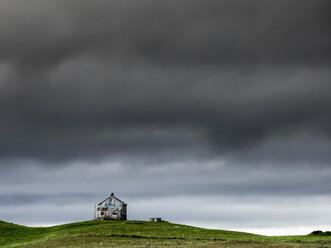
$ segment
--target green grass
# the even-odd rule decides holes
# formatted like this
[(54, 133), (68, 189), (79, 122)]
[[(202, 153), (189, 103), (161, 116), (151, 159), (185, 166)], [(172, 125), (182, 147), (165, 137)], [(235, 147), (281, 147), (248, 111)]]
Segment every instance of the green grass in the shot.
[(230, 231), (206, 229), (164, 222), (126, 221), (88, 221), (44, 228), (40, 227), (35, 228), (22, 226), (0, 221), (0, 247), (23, 247), (27, 248), (66, 247), (152, 247), (256, 247), (323, 247), (331, 247), (331, 236), (325, 235), (283, 236), (278, 237), (257, 235), (248, 233)]

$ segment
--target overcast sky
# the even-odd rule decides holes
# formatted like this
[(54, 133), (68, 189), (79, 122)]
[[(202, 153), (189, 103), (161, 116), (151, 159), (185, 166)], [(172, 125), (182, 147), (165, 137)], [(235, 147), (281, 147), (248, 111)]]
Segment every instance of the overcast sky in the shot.
[(265, 234), (305, 234), (317, 229), (331, 230), (331, 69), (331, 2), (327, 0), (249, 0), (180, 0), (114, 0), (110, 1), (38, 0), (20, 1), (2, 0), (0, 7), (0, 219), (26, 225), (49, 225), (92, 219), (94, 205), (113, 193), (128, 204), (128, 218), (145, 220), (149, 217), (161, 217), (174, 222), (221, 229), (242, 230)]

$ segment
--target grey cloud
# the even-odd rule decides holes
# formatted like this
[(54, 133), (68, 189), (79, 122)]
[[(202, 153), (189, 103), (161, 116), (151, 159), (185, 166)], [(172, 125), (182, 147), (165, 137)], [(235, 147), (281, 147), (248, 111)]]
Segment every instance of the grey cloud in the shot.
[[(73, 159), (86, 156), (92, 158), (101, 157), (116, 153), (153, 151), (158, 152), (177, 149), (180, 153), (191, 149), (195, 152), (201, 148), (202, 154), (223, 153), (230, 150), (256, 146), (273, 135), (294, 136), (302, 131), (316, 133), (316, 137), (323, 135), (328, 139), (330, 132), (329, 106), (331, 106), (328, 94), (330, 87), (329, 81), (331, 76), (327, 68), (288, 67), (282, 68), (254, 67), (244, 68), (240, 67), (240, 75), (232, 67), (219, 70), (208, 69), (197, 72), (189, 70), (167, 70), (157, 67), (138, 67), (127, 72), (123, 67), (115, 66), (107, 68), (107, 64), (96, 62), (96, 66), (89, 61), (78, 60), (64, 65), (46, 76), (36, 79), (26, 78), (28, 85), (12, 89), (4, 87), (2, 102), (2, 129), (1, 151), (2, 157), (28, 157), (44, 159)], [(328, 148), (330, 143), (325, 143), (324, 149)]]
[(101, 197), (109, 194), (110, 190), (126, 196), (130, 199), (138, 197), (152, 197), (172, 195), (236, 195), (249, 196), (253, 195), (266, 196), (288, 196), (325, 195), (329, 194), (331, 170), (329, 166), (312, 167), (311, 164), (301, 165), (299, 169), (295, 165), (285, 167), (270, 164), (264, 165), (247, 166), (247, 164), (237, 164), (230, 160), (201, 160), (169, 161), (165, 163), (140, 159), (140, 161), (135, 159), (121, 159), (105, 160), (101, 163), (89, 162), (78, 162), (60, 167), (52, 167), (31, 165), (23, 160), (18, 165), (2, 169), (0, 193), (4, 200), (6, 195), (26, 194), (31, 200), (36, 199), (51, 198), (53, 202), (58, 198), (68, 199), (67, 195), (73, 194), (72, 200), (79, 199), (76, 197)]
[[(230, 150), (254, 146), (278, 132), (294, 132), (298, 129), (314, 130), (327, 136), (330, 134), (329, 101), (330, 82), (329, 55), (330, 31), (328, 27), (329, 19), (329, 1), (280, 1), (276, 3), (263, 1), (242, 1), (234, 3), (229, 1), (180, 1), (134, 1), (69, 1), (33, 1), (28, 5), (18, 6), (18, 2), (6, 1), (1, 2), (0, 51), (1, 64), (0, 103), (1, 125), (0, 156), (4, 158), (24, 157), (47, 160), (75, 159), (80, 157), (95, 158), (123, 152), (162, 152), (168, 149), (190, 150), (195, 142), (193, 154), (201, 145), (202, 154), (223, 153)], [(186, 130), (184, 137), (174, 130)]]
[(17, 2), (3, 1), (1, 29), (4, 34), (0, 44), (3, 50), (1, 58), (13, 61), (21, 66), (34, 66), (41, 67), (59, 63), (68, 58), (86, 52), (98, 53), (102, 57), (107, 57), (112, 60), (148, 59), (154, 63), (183, 64), (210, 64), (266, 62), (295, 63), (317, 63), (330, 62), (330, 32), (329, 27), (330, 17), (328, 13), (330, 6), (329, 1), (279, 1), (275, 4), (271, 1), (242, 1), (234, 3), (230, 1), (183, 1), (179, 3), (175, 1), (153, 1), (148, 0), (139, 2), (129, 1), (69, 1), (33, 1), (27, 6), (20, 6)]

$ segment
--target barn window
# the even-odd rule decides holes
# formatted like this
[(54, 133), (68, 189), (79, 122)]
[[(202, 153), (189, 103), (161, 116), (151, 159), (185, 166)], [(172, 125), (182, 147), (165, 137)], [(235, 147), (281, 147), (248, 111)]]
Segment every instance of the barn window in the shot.
[(104, 213), (105, 212), (101, 211), (100, 215), (104, 215)]
[(113, 215), (117, 215), (117, 212), (113, 212)]

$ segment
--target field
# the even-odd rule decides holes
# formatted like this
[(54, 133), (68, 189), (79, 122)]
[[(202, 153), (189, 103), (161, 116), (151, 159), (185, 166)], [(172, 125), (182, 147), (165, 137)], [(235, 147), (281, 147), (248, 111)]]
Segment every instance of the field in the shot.
[(321, 234), (317, 235), (295, 236), (264, 236), (247, 233), (219, 230), (212, 230), (164, 222), (126, 221), (89, 221), (56, 226), (43, 228), (41, 227), (27, 227), (0, 221), (0, 247), (48, 248), (65, 247), (71, 248), (78, 247), (82, 248), (99, 247), (103, 248), (110, 247), (225, 247), (229, 248), (234, 247), (294, 247), (331, 248), (331, 236)]

